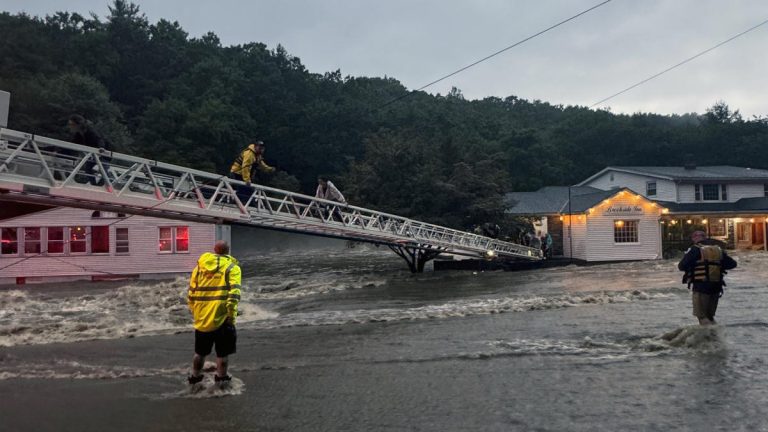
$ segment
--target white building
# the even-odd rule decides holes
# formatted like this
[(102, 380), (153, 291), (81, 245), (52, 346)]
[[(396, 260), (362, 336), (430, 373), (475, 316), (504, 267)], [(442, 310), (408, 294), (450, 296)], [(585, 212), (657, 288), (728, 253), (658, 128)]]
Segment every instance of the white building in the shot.
[(534, 192), (511, 193), (507, 195), (511, 214), (546, 218), (550, 233), (555, 240), (554, 254), (586, 261), (607, 261), (661, 258), (665, 251), (685, 249), (690, 243), (689, 236), (693, 230), (704, 230), (713, 238), (723, 241), (730, 248), (768, 249), (766, 242), (766, 225), (768, 213), (768, 171), (764, 170), (726, 166), (711, 166), (703, 167), (688, 166), (684, 167), (608, 167), (573, 187), (546, 187)]
[(135, 278), (162, 278), (188, 274), (194, 266), (199, 255), (211, 249), (217, 239), (229, 240), (230, 234), (229, 227), (193, 222), (181, 221), (107, 212), (58, 207), (54, 208), (21, 204), (4, 203), (0, 209), (0, 284), (17, 284), (79, 280), (105, 280)]

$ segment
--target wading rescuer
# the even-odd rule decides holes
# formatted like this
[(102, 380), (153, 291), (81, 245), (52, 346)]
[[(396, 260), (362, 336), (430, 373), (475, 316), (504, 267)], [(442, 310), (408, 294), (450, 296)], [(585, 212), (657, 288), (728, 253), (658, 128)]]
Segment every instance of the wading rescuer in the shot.
[(265, 144), (261, 141), (257, 141), (247, 146), (238, 156), (233, 163), (230, 170), (230, 177), (234, 179), (240, 179), (245, 182), (248, 187), (254, 180), (254, 166), (259, 170), (265, 173), (271, 173), (275, 171), (275, 168), (267, 165), (264, 159)]
[(735, 268), (737, 264), (717, 243), (709, 239), (704, 231), (695, 231), (691, 236), (693, 245), (686, 253), (678, 265), (679, 270), (686, 272), (683, 280), (692, 291), (693, 315), (697, 317), (701, 325), (715, 324), (715, 316), (719, 299), (722, 295), (724, 283), (723, 277), (727, 270)]
[(187, 378), (190, 385), (203, 381), (202, 371), (205, 359), (215, 345), (217, 359), (215, 381), (219, 386), (226, 386), (232, 378), (227, 374), (228, 364), (228, 356), (236, 352), (236, 333), (235, 324), (241, 292), (241, 270), (236, 259), (229, 255), (230, 248), (227, 242), (219, 241), (214, 246), (214, 253), (207, 252), (200, 256), (197, 265), (192, 272), (188, 294), (188, 304), (193, 316), (195, 332), (195, 352), (192, 365), (192, 374)]

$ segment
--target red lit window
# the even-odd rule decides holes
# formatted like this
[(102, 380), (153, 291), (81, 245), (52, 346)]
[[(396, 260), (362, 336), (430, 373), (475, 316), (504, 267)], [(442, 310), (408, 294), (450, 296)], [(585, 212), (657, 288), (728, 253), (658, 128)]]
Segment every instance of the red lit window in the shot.
[(41, 253), (41, 228), (24, 228), (24, 253), (28, 255), (33, 255)]
[(70, 253), (87, 253), (87, 232), (86, 227), (81, 226), (69, 227), (70, 232), (69, 241)]
[(47, 227), (47, 252), (50, 254), (60, 254), (64, 253), (64, 227)]
[(164, 253), (173, 253), (173, 227), (159, 227), (159, 252)]
[(116, 254), (129, 254), (129, 241), (128, 228), (116, 228), (115, 232), (116, 234)]
[(17, 228), (2, 228), (0, 231), (0, 254), (5, 255), (18, 255), (18, 232)]
[(177, 227), (159, 227), (159, 253), (185, 253), (189, 251), (189, 231), (187, 226), (181, 226)]
[(181, 227), (176, 227), (176, 252), (189, 252), (189, 236), (188, 227), (184, 226), (179, 226)]
[(109, 226), (95, 226), (91, 228), (91, 252), (95, 254), (101, 253), (105, 254), (109, 253), (110, 249), (109, 232)]

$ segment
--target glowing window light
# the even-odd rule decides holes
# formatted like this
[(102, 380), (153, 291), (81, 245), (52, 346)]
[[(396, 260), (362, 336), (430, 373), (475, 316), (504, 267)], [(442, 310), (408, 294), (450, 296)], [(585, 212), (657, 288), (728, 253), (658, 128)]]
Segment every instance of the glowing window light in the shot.
[(687, 220), (686, 221), (687, 224), (691, 224), (694, 222), (690, 219), (689, 219)]
[(615, 226), (620, 228), (624, 226), (624, 221), (622, 220), (618, 220), (616, 221), (615, 222)]
[(675, 220), (671, 220), (670, 223), (672, 225), (676, 225), (677, 223), (677, 221)]
[(669, 213), (669, 209), (665, 208), (662, 209), (662, 214), (667, 214)]
[(702, 219), (701, 223), (704, 224), (708, 224), (708, 220), (706, 219)]

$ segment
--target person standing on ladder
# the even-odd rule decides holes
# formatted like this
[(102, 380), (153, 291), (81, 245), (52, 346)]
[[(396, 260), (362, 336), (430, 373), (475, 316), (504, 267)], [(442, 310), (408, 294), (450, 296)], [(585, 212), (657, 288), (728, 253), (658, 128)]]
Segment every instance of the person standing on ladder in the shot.
[[(315, 197), (343, 204), (347, 203), (345, 198), (339, 190), (330, 180), (327, 176), (320, 175), (322, 176), (318, 176), (318, 188), (317, 186)], [(341, 220), (341, 214), (336, 206), (333, 215), (334, 219)], [(321, 204), (325, 211), (325, 215), (327, 215), (332, 206), (328, 204)]]
[[(67, 126), (72, 135), (71, 140), (73, 143), (95, 148), (102, 152), (110, 150), (108, 140), (104, 139), (84, 117), (78, 114), (73, 114), (68, 118)], [(103, 185), (104, 179), (97, 180), (96, 175), (93, 171), (99, 164), (91, 158), (83, 165), (82, 170), (87, 178), (86, 182), (95, 185)], [(68, 150), (67, 156), (77, 156), (77, 153)], [(104, 164), (104, 160), (99, 159)], [(106, 165), (103, 165), (106, 171)]]
[(235, 324), (241, 292), (241, 270), (236, 259), (229, 255), (230, 247), (226, 241), (218, 241), (214, 247), (214, 253), (207, 252), (201, 255), (191, 275), (188, 296), (188, 305), (194, 319), (195, 339), (192, 373), (188, 378), (189, 385), (200, 383), (204, 377), (202, 373), (205, 359), (215, 345), (216, 353), (216, 368), (215, 383), (222, 387), (227, 385), (232, 379), (228, 374), (228, 356), (236, 352), (236, 333)]
[(267, 165), (264, 159), (265, 144), (261, 141), (257, 141), (248, 145), (238, 156), (233, 163), (230, 170), (230, 178), (245, 182), (246, 186), (237, 188), (238, 195), (242, 199), (247, 200), (251, 192), (250, 184), (254, 182), (255, 168), (264, 173), (273, 173), (276, 168)]

